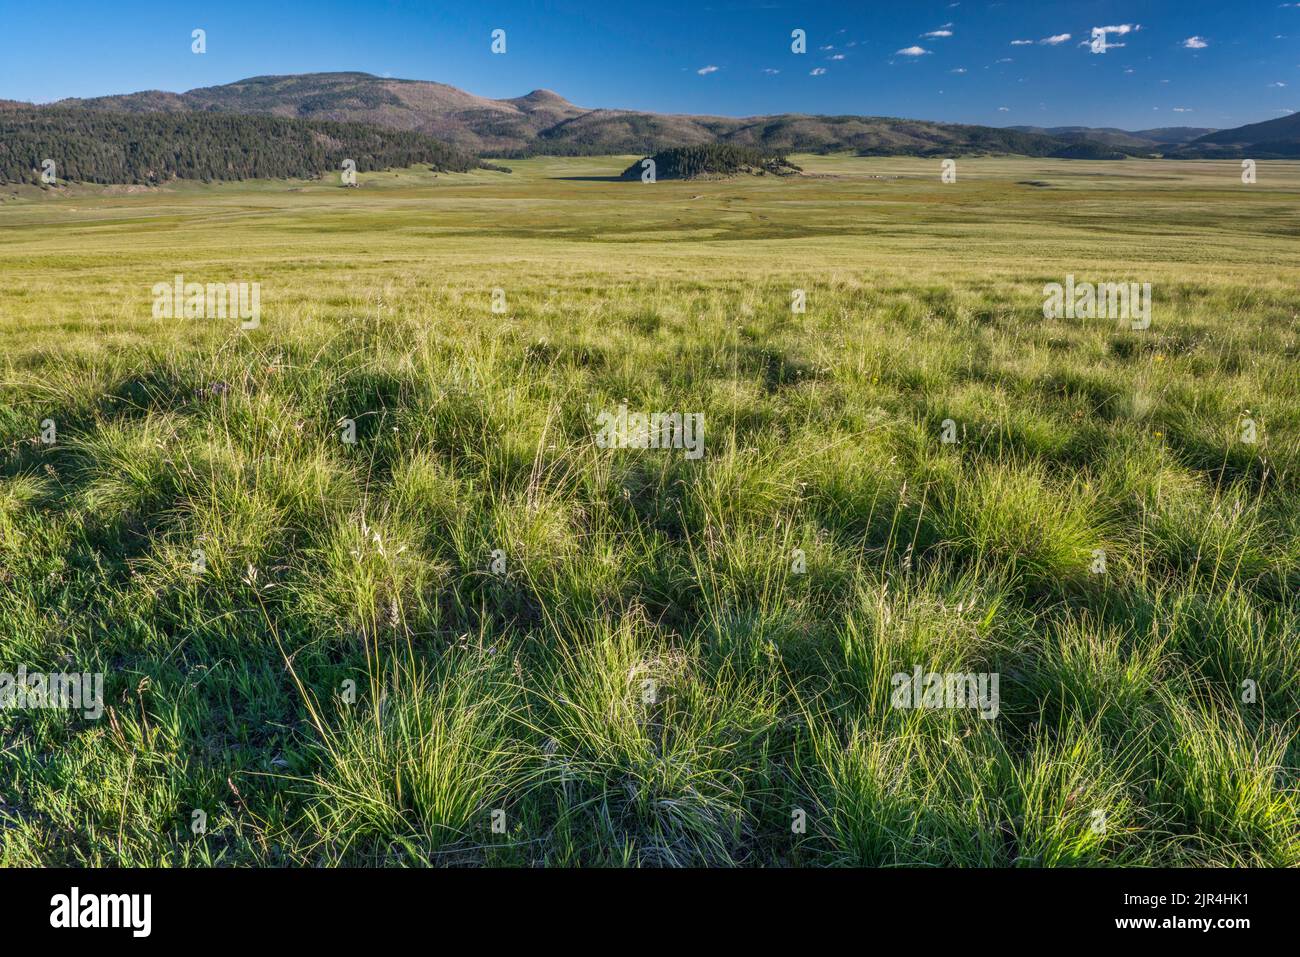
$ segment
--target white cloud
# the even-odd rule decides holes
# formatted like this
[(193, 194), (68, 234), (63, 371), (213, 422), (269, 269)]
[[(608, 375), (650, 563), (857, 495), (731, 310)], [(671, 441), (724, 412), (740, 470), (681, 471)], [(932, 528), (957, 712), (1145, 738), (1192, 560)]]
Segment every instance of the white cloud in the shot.
[(696, 71), (698, 75), (707, 75), (717, 71), (721, 68), (715, 65), (708, 65)]
[(1276, 81), (1269, 84), (1270, 87), (1277, 88), (1285, 88), (1287, 85), (1287, 83), (1283, 81)]
[(765, 68), (762, 72), (768, 75), (775, 75), (780, 73), (780, 69), (769, 68)]
[(967, 71), (967, 69), (963, 67), (955, 68), (949, 72), (956, 74), (965, 74)]
[(995, 61), (995, 65), (996, 64), (1008, 63), (1013, 62), (1013, 59), (1008, 57), (1009, 58), (1002, 58)]
[(1011, 46), (1020, 46), (1033, 45), (1034, 41), (1026, 39), (1019, 39), (1011, 41)]
[(1072, 35), (1067, 33), (1049, 36), (1039, 40), (1039, 44), (1057, 46), (1071, 39)]
[(1111, 34), (1121, 36), (1141, 30), (1141, 24), (1120, 24), (1091, 28), (1091, 39), (1086, 39), (1080, 42), (1079, 47), (1088, 46), (1093, 53), (1103, 53), (1107, 50), (1123, 48), (1127, 44), (1107, 42), (1106, 37)]
[(953, 31), (946, 29), (939, 29), (920, 35), (924, 38), (944, 38), (953, 36)]
[(845, 59), (845, 54), (835, 54), (827, 58), (832, 61), (841, 61)]
[(1204, 49), (1208, 46), (1208, 42), (1203, 38), (1199, 36), (1193, 36), (1186, 39), (1182, 42), (1182, 47), (1189, 49)]
[(811, 70), (809, 75), (814, 76), (820, 76), (826, 74), (827, 70), (824, 68), (818, 67)]
[(929, 55), (931, 52), (919, 46), (914, 45), (909, 47), (903, 48), (896, 51), (896, 55), (911, 56), (916, 56)]
[(1004, 106), (1000, 106), (998, 109), (999, 112), (1010, 112), (1009, 108), (1008, 108)]
[(1190, 108), (1183, 108), (1175, 107), (1172, 112), (1181, 113), (1189, 113), (1194, 111)]

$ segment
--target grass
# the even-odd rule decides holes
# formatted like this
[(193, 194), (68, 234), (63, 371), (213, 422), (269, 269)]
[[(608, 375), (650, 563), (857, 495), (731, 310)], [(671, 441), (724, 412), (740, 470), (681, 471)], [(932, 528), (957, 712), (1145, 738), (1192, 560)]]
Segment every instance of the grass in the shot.
[[(937, 160), (793, 157), (811, 176), (654, 184), (613, 180), (633, 157), (511, 161), (512, 174), (363, 173), (359, 191), (318, 183), (183, 184), (163, 191), (7, 189), (0, 212), (0, 671), (103, 671), (107, 690), (102, 720), (58, 710), (0, 710), (0, 865), (1297, 866), (1300, 862), (1300, 285), (1300, 163), (1261, 163), (1258, 185), (1245, 188), (1231, 162), (960, 160), (958, 184), (940, 185)], [(150, 288), (180, 272), (190, 281), (262, 283), (262, 326), (242, 332), (237, 321), (153, 319)], [(1152, 326), (1042, 317), (1042, 286), (1065, 278), (1152, 283)], [(626, 401), (632, 411), (703, 412), (706, 454), (598, 447), (595, 416)], [(999, 675), (999, 712), (895, 708), (890, 678), (914, 669)]]

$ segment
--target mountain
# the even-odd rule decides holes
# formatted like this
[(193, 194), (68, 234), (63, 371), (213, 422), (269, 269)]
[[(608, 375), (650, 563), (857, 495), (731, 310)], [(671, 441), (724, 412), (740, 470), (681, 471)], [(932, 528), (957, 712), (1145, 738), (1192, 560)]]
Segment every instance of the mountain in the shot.
[(1227, 130), (1216, 131), (1188, 143), (1172, 155), (1182, 158), (1237, 158), (1241, 157), (1261, 159), (1286, 158), (1300, 158), (1300, 113), (1292, 113), (1280, 118)]
[[(742, 118), (667, 114), (617, 109), (587, 109), (547, 89), (508, 99), (488, 99), (442, 83), (381, 77), (359, 71), (260, 77), (179, 93), (152, 91), (59, 102), (56, 106), (127, 113), (175, 113), (198, 112), (268, 115), (281, 118), (360, 123), (391, 130), (424, 133), (466, 152), (498, 156), (652, 153), (660, 149), (716, 143), (763, 149), (770, 153), (851, 151), (866, 155), (956, 156), (986, 153), (1006, 153), (1045, 157), (1112, 159), (1123, 156), (1232, 157), (1252, 152), (1262, 157), (1300, 155), (1295, 115), (1233, 130), (1175, 127), (1131, 131), (1077, 126), (998, 128), (872, 116), (786, 114)], [(0, 113), (16, 108), (0, 100)]]
[(1014, 126), (1009, 129), (1071, 140), (1088, 140), (1102, 143), (1120, 150), (1135, 152), (1158, 152), (1169, 146), (1180, 146), (1215, 131), (1210, 128), (1173, 127), (1134, 131), (1128, 131), (1116, 128), (1097, 128), (1078, 126), (1041, 127), (1027, 126)]
[(678, 115), (611, 109), (585, 109), (548, 90), (538, 90), (521, 97), (493, 101), (441, 83), (377, 77), (367, 73), (343, 72), (258, 77), (182, 93), (156, 91), (59, 102), (59, 106), (137, 113), (204, 111), (364, 123), (391, 129), (425, 133), (468, 152), (497, 156), (650, 153), (665, 147), (725, 143), (776, 152), (791, 151), (825, 152), (845, 150), (870, 155), (954, 155), (1004, 152), (1046, 157), (1060, 154), (1074, 141), (1034, 132), (881, 117), (788, 114), (743, 118)]
[(1166, 127), (1139, 131), (1131, 135), (1150, 140), (1159, 145), (1178, 145), (1207, 134), (1215, 132), (1214, 128), (1178, 127)]
[(1198, 159), (1247, 158), (1300, 158), (1300, 114), (1293, 113), (1277, 119), (1226, 130), (1186, 127), (1174, 127), (1135, 131), (1128, 131), (1112, 128), (1095, 128), (1071, 126), (1045, 128), (1024, 126), (1010, 128), (1023, 132), (1039, 134), (1072, 141), (1099, 143), (1132, 154), (1157, 154), (1173, 158)]
[(135, 113), (203, 111), (269, 115), (290, 118), (364, 123), (390, 129), (426, 133), (459, 148), (477, 153), (501, 153), (520, 149), (533, 142), (542, 130), (587, 112), (545, 89), (515, 99), (494, 100), (474, 95), (445, 84), (378, 77), (366, 73), (344, 72), (255, 77), (219, 86), (200, 88), (179, 94), (159, 91), (61, 101), (55, 105)]

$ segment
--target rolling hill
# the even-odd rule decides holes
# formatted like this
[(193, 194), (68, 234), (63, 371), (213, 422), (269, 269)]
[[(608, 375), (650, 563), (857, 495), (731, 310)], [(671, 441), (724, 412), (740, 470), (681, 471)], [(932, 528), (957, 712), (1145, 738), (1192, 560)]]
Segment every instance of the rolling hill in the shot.
[(648, 154), (664, 148), (720, 143), (779, 152), (854, 152), (866, 155), (941, 155), (1006, 154), (1100, 160), (1153, 155), (1212, 158), (1253, 154), (1264, 158), (1300, 155), (1300, 135), (1294, 115), (1229, 131), (1175, 126), (1134, 131), (1076, 126), (999, 128), (877, 116), (786, 114), (740, 118), (583, 108), (546, 89), (515, 98), (489, 99), (437, 82), (380, 77), (360, 71), (255, 77), (181, 93), (158, 91), (60, 101), (56, 106), (129, 113), (208, 112), (265, 115), (289, 119), (360, 123), (392, 130), (426, 134), (466, 152), (490, 156)]
[(1226, 130), (1217, 131), (1201, 137), (1185, 145), (1172, 155), (1182, 158), (1228, 158), (1249, 157), (1259, 159), (1284, 158), (1300, 158), (1300, 113), (1292, 113), (1277, 119)]
[(272, 115), (278, 117), (363, 123), (396, 130), (421, 132), (468, 151), (496, 153), (515, 151), (533, 142), (541, 131), (588, 112), (543, 89), (515, 99), (492, 101), (441, 83), (383, 78), (364, 73), (340, 72), (282, 76), (262, 76), (179, 94), (153, 91), (80, 100), (65, 100), (56, 105), (135, 113), (201, 111)]
[(1079, 141), (1083, 140), (1097, 142), (1116, 149), (1136, 154), (1146, 152), (1162, 152), (1171, 147), (1181, 146), (1207, 134), (1215, 132), (1212, 128), (1172, 127), (1131, 131), (1110, 127), (1097, 128), (1080, 126), (1039, 127), (1033, 126), (1016, 126), (1009, 128), (1022, 132), (1040, 134), (1068, 140)]
[(397, 130), (427, 133), (458, 148), (481, 154), (512, 157), (537, 154), (578, 155), (651, 152), (665, 147), (725, 143), (774, 151), (853, 151), (868, 155), (952, 155), (1001, 152), (1050, 157), (1065, 148), (1069, 141), (1035, 132), (882, 117), (789, 114), (743, 118), (662, 114), (627, 110), (582, 108), (545, 89), (516, 98), (492, 100), (441, 83), (377, 77), (366, 73), (344, 72), (258, 77), (182, 93), (156, 91), (59, 102), (61, 106), (135, 113), (199, 111), (273, 115), (277, 117), (364, 123)]

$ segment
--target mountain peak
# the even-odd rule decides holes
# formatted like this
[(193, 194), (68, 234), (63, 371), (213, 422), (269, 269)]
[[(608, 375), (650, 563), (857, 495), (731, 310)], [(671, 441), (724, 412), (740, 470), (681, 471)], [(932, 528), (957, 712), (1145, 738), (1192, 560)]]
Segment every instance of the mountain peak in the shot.
[(505, 101), (521, 107), (536, 109), (540, 108), (555, 109), (577, 109), (572, 103), (552, 90), (542, 88), (534, 90), (523, 96)]

